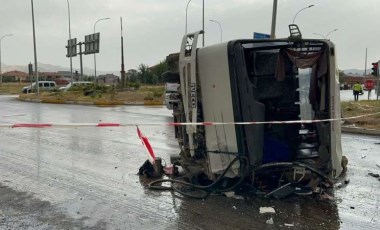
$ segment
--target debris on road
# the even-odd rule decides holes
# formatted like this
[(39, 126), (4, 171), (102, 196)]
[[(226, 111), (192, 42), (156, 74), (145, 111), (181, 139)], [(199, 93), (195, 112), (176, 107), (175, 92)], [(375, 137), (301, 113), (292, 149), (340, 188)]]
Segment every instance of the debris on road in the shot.
[(274, 224), (273, 218), (271, 218), (267, 220), (266, 219), (266, 223), (272, 225)]
[(224, 195), (228, 198), (232, 198), (240, 200), (244, 200), (244, 197), (242, 196), (236, 195), (234, 191), (229, 191), (231, 192), (224, 192)]
[(294, 227), (294, 224), (292, 224), (284, 223), (284, 226), (287, 227)]
[(259, 212), (261, 213), (259, 214), (269, 213), (273, 214), (275, 213), (275, 209), (272, 207), (260, 207)]
[(326, 193), (323, 193), (319, 195), (319, 200), (327, 200), (331, 201), (335, 199), (330, 195)]
[(235, 194), (235, 192), (231, 191), (229, 192), (225, 192), (224, 195), (228, 198), (230, 198), (234, 196)]
[(341, 188), (343, 185), (343, 183), (339, 182), (333, 185), (335, 186), (333, 187), (337, 188)]
[(366, 156), (367, 155), (362, 155), (361, 157), (363, 160)]
[(379, 174), (375, 174), (371, 172), (367, 174), (375, 178), (379, 178), (380, 176)]

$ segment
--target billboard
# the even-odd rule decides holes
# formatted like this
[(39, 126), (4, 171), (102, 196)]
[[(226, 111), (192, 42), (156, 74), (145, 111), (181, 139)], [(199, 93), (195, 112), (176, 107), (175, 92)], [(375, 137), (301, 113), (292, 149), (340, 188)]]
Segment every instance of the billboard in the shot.
[(73, 57), (77, 55), (77, 39), (75, 38), (68, 40), (68, 43), (66, 47), (67, 49), (67, 53), (66, 57)]
[(85, 43), (84, 41), (85, 46), (85, 50), (84, 54), (90, 54), (99, 53), (99, 46), (100, 32), (88, 35), (85, 36)]

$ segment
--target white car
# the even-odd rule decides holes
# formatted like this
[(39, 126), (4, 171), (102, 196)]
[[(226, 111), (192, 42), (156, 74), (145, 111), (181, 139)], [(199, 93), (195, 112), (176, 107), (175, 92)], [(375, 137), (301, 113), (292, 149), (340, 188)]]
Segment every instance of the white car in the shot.
[(65, 91), (68, 91), (71, 87), (76, 86), (82, 86), (82, 87), (94, 85), (94, 83), (89, 81), (80, 81), (76, 82), (70, 83), (63, 87), (60, 87), (59, 90), (67, 92)]
[[(57, 86), (55, 81), (39, 81), (38, 84), (39, 90), (44, 91), (49, 91), (55, 89), (56, 89)], [(31, 84), (33, 85), (26, 86), (22, 88), (22, 93), (31, 93), (32, 91), (36, 91), (37, 89), (36, 83), (35, 82)]]
[(178, 89), (180, 85), (177, 83), (166, 83), (165, 86), (165, 104), (168, 109), (171, 110), (173, 109), (173, 106), (174, 104), (179, 102)]

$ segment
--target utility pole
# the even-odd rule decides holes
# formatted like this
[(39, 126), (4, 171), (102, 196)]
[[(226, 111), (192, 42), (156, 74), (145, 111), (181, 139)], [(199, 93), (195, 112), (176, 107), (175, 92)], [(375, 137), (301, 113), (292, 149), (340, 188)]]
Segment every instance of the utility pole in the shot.
[(39, 79), (37, 63), (37, 54), (36, 45), (35, 30), (34, 13), (33, 0), (31, 0), (32, 16), (33, 31), (33, 35), (34, 51), (35, 68), (36, 81), (37, 91), (37, 95), (39, 95), (39, 82), (38, 84)]
[[(379, 72), (379, 68), (377, 68), (377, 78), (378, 76), (377, 83), (376, 91), (377, 93), (377, 100), (379, 100), (380, 91), (379, 93), (380, 89), (380, 79)], [(378, 67), (380, 63), (380, 59), (378, 62)]]
[[(71, 26), (70, 11), (70, 5), (69, 0), (67, 0), (68, 10), (68, 14), (69, 30), (69, 39), (71, 42)], [(73, 83), (73, 77), (72, 62), (72, 57), (70, 54), (70, 77), (71, 75), (70, 81), (72, 85)], [(71, 49), (71, 48), (72, 47), (68, 48)]]
[(82, 51), (82, 44), (84, 43), (80, 42), (77, 44), (79, 45), (80, 63), (80, 79), (82, 82), (83, 76), (83, 69), (82, 54), (83, 54)]
[(275, 37), (276, 24), (277, 8), (277, 0), (273, 0), (273, 5), (272, 18), (271, 33), (271, 38), (274, 39), (275, 39), (276, 35)]
[(122, 84), (121, 88), (125, 88), (126, 82), (125, 74), (124, 63), (124, 55), (123, 38), (123, 30), (122, 21), (122, 17), (120, 17), (121, 29), (121, 86)]
[(364, 74), (364, 78), (367, 74), (366, 75), (367, 61), (367, 49), (366, 47), (365, 58), (365, 63)]
[(202, 39), (202, 45), (204, 48), (205, 44), (205, 31), (204, 22), (205, 14), (204, 5), (205, 7), (204, 2), (204, 0), (203, 0), (202, 15), (202, 28), (203, 32)]

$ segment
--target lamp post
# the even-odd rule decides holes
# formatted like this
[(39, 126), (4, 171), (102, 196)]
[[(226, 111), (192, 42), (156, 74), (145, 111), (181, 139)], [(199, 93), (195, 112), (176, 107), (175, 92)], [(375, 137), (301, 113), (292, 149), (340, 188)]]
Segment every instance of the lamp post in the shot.
[(34, 7), (33, 0), (31, 0), (32, 19), (33, 33), (33, 37), (34, 51), (35, 69), (36, 83), (37, 91), (37, 95), (39, 95), (39, 77), (38, 73), (37, 58), (37, 51), (36, 44), (35, 29), (34, 12)]
[(221, 41), (222, 43), (223, 37), (222, 26), (221, 25), (218, 21), (214, 20), (208, 20), (210, 21), (218, 24), (220, 29), (221, 39), (220, 37)]
[(186, 7), (186, 17), (185, 30), (185, 35), (187, 35), (187, 26), (188, 22), (187, 24), (188, 19), (187, 21), (188, 17), (188, 13), (187, 12), (188, 12), (188, 8), (189, 4), (192, 0), (189, 0)]
[(276, 24), (277, 10), (277, 0), (273, 0), (273, 6), (272, 17), (271, 32), (271, 38), (274, 39), (275, 37)]
[(202, 9), (202, 32), (203, 30), (202, 39), (202, 47), (204, 47), (205, 43), (205, 34), (204, 19), (204, 15), (205, 17), (204, 11), (205, 13), (204, 8), (204, 0), (201, 1), (203, 2)]
[(317, 33), (313, 33), (314, 35), (318, 35), (322, 37), (323, 39), (327, 39), (326, 38), (323, 34)]
[(338, 30), (339, 29), (335, 29), (333, 30), (328, 33), (327, 32), (326, 39), (327, 39), (330, 34)]
[(293, 19), (293, 22), (292, 22), (294, 25), (294, 22), (298, 14), (302, 11), (309, 8), (313, 7), (315, 5), (310, 5), (308, 6), (304, 8), (303, 8), (296, 13)]
[(7, 35), (3, 35), (0, 39), (0, 85), (2, 85), (2, 76), (1, 61), (1, 43), (2, 39), (6, 38), (5, 37), (11, 36), (14, 34), (5, 34)]
[(329, 32), (325, 35), (318, 33), (314, 33), (312, 34), (318, 35), (325, 39), (327, 39), (330, 34), (338, 30), (339, 29), (335, 29)]
[[(204, 29), (205, 31), (204, 22), (204, 0), (202, 0), (202, 29), (204, 33), (203, 32), (202, 39), (202, 45), (204, 48), (205, 38), (205, 34)], [(188, 12), (188, 8), (189, 4), (192, 0), (189, 0), (186, 7), (186, 16), (185, 30), (185, 34), (187, 34), (187, 28), (188, 16), (187, 18), (188, 13), (187, 12)]]
[[(68, 11), (68, 15), (69, 29), (69, 39), (71, 42), (71, 26), (70, 11), (70, 5), (69, 0), (67, 0)], [(72, 57), (70, 54), (70, 65), (71, 81), (71, 86), (73, 83), (73, 78), (72, 63)], [(71, 48), (70, 46), (69, 49)]]
[[(96, 53), (94, 53), (94, 78), (96, 79), (97, 76), (96, 71)], [(94, 29), (93, 33), (95, 34), (95, 31), (96, 25), (99, 21), (111, 19), (108, 17), (106, 18), (102, 18), (97, 20), (94, 24)]]

